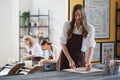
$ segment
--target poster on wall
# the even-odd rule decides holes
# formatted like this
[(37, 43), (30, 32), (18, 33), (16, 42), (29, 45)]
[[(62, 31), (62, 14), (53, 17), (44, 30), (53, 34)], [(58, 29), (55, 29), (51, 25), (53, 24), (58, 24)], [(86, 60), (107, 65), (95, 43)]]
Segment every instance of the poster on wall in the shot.
[(117, 27), (117, 40), (120, 41), (120, 27)]
[(120, 25), (120, 12), (117, 12), (117, 25)]
[(117, 45), (117, 52), (116, 56), (118, 56), (119, 58), (120, 54), (120, 42), (118, 42)]
[(92, 59), (92, 62), (100, 62), (100, 53), (101, 47), (100, 43), (97, 43), (95, 48), (94, 51)]
[(95, 38), (109, 38), (110, 34), (109, 33), (109, 27), (110, 25), (109, 24), (110, 20), (109, 22), (110, 17), (110, 13), (109, 15), (110, 9), (110, 0), (85, 0), (84, 4), (85, 8), (86, 15), (88, 23), (92, 24), (95, 28)]
[(110, 60), (114, 59), (114, 43), (102, 43), (102, 63), (105, 63), (106, 60)]

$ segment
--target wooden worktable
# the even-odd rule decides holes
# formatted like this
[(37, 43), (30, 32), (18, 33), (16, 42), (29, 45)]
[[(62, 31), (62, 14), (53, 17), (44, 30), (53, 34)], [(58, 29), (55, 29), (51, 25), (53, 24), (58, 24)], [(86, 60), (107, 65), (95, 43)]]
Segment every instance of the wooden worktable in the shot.
[(10, 76), (6, 76), (0, 77), (0, 80), (120, 80), (120, 75), (107, 75), (103, 72), (90, 73), (84, 74), (76, 73), (68, 72), (60, 71), (62, 72), (54, 71), (52, 72), (41, 72), (33, 74), (25, 75)]

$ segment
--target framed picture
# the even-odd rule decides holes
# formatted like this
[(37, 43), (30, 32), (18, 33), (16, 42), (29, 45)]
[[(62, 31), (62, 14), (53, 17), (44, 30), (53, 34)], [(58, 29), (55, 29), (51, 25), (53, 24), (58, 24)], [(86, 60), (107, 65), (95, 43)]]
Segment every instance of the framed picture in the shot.
[(119, 57), (120, 55), (120, 42), (117, 42), (117, 52), (116, 57)]
[(115, 50), (114, 43), (102, 43), (102, 63), (105, 63), (105, 60), (109, 60), (114, 59), (114, 52)]
[(117, 27), (117, 40), (120, 41), (120, 27)]
[(97, 43), (95, 48), (94, 49), (93, 57), (92, 58), (92, 62), (100, 62), (101, 61), (100, 56), (101, 58), (101, 43)]
[(89, 23), (95, 27), (95, 38), (98, 39), (105, 39), (105, 38), (109, 39), (110, 37), (110, 26), (109, 28), (110, 24), (110, 0), (83, 0), (85, 1), (84, 4), (86, 15), (88, 23)]
[(117, 25), (120, 25), (120, 12), (117, 12)]

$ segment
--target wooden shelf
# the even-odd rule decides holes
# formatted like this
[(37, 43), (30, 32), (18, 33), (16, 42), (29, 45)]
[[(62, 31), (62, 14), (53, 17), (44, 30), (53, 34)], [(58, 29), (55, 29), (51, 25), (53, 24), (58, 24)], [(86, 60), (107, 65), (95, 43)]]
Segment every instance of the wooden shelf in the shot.
[[(30, 15), (27, 17), (36, 17), (43, 16), (48, 17), (50, 15)], [(24, 16), (19, 16), (22, 17)]]
[(20, 38), (23, 38), (23, 36), (20, 36)]
[(30, 35), (31, 37), (36, 38), (38, 36), (34, 35)]
[(20, 47), (20, 49), (27, 49), (24, 47)]
[(30, 28), (48, 28), (50, 26), (30, 26)]
[[(50, 37), (39, 37), (35, 35), (30, 35), (31, 37), (36, 38), (38, 39), (39, 38), (47, 39)], [(38, 38), (37, 38), (37, 37), (38, 37)]]
[(49, 17), (49, 15), (31, 15), (28, 17), (41, 17), (39, 16)]
[[(39, 38), (48, 39), (50, 37), (38, 37)], [(30, 35), (31, 37), (35, 38), (38, 36), (35, 35)], [(20, 38), (23, 38), (25, 36), (20, 36)]]
[(29, 28), (29, 26), (20, 26), (20, 28)]
[(26, 27), (20, 26), (20, 28), (48, 28), (50, 26), (30, 26)]
[(49, 39), (49, 37), (40, 37), (38, 38), (45, 39)]
[[(34, 35), (30, 35), (31, 37), (36, 38), (36, 36)], [(20, 38), (23, 38), (25, 36), (20, 36)]]

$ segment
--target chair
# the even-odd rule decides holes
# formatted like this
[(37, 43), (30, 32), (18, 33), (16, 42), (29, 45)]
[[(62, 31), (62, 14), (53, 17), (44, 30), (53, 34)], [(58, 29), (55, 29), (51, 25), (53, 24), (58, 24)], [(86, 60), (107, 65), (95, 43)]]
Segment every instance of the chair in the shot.
[(3, 67), (1, 68), (0, 72), (0, 76), (7, 75), (16, 75), (19, 70), (20, 69), (24, 66), (26, 65), (23, 63), (17, 63), (15, 64), (7, 64)]
[(41, 59), (45, 59), (41, 57), (36, 57), (32, 59), (32, 64), (34, 65), (38, 64), (38, 63)]
[(32, 74), (38, 71), (43, 71), (43, 70), (42, 66), (35, 66), (31, 68), (27, 68), (25, 67), (21, 69), (20, 70), (18, 73), (19, 74), (23, 74), (24, 75), (28, 74)]

